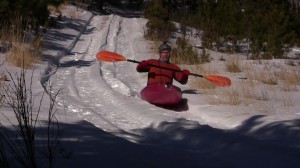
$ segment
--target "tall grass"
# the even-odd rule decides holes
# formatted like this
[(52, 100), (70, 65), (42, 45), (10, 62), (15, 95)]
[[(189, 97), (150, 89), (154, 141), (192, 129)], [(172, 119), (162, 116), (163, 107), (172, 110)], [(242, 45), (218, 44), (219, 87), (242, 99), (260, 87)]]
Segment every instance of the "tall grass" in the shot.
[[(295, 101), (293, 96), (294, 92), (298, 92), (298, 87), (300, 84), (300, 75), (299, 66), (287, 66), (282, 62), (278, 61), (274, 62), (268, 61), (262, 61), (258, 62), (254, 61), (247, 61), (243, 63), (233, 63), (236, 61), (229, 61), (230, 66), (225, 67), (228, 71), (228, 67), (240, 67), (238, 69), (242, 69), (244, 73), (240, 73), (234, 76), (241, 76), (241, 78), (232, 78), (232, 85), (228, 88), (212, 87), (208, 90), (205, 88), (209, 88), (198, 81), (196, 83), (194, 79), (190, 78), (189, 83), (193, 87), (204, 90), (203, 92), (206, 93), (208, 102), (212, 104), (246, 105), (250, 107), (250, 106), (263, 113), (272, 112), (273, 108), (266, 102), (270, 101), (279, 102), (282, 106), (286, 107), (295, 105)], [(199, 71), (203, 73), (204, 71), (202, 67)], [(233, 72), (238, 72), (234, 70)]]
[(41, 37), (39, 33), (34, 32), (30, 27), (29, 23), (25, 23), (27, 22), (21, 17), (16, 18), (10, 22), (3, 25), (2, 26), (0, 32), (0, 41), (7, 43), (8, 43), (9, 47), (9, 49), (7, 53), (6, 54), (6, 58), (7, 62), (19, 67), (29, 67), (33, 62), (37, 62), (40, 58), (41, 41)]
[(283, 91), (297, 91), (297, 85), (300, 85), (300, 75), (299, 68), (295, 67), (296, 68), (284, 69), (283, 69), (276, 74), (278, 78), (282, 81), (280, 84), (280, 89)]
[(240, 57), (229, 57), (229, 59), (225, 61), (225, 64), (224, 62), (227, 71), (230, 72), (234, 72), (234, 73), (238, 72), (242, 72), (242, 67), (241, 62), (239, 58)]

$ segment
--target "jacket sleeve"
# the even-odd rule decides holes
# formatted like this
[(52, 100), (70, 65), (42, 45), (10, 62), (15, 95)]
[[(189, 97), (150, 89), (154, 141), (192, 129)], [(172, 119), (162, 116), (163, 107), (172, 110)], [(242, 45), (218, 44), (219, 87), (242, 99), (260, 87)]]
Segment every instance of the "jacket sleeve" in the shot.
[[(140, 64), (142, 63), (139, 63), (136, 68), (137, 72), (148, 72), (150, 70), (150, 66), (148, 65), (145, 65), (147, 66)], [(147, 63), (149, 64), (149, 62), (147, 59)]]
[(182, 72), (182, 70), (177, 66), (176, 65), (177, 68), (175, 69), (178, 69), (180, 71), (181, 71), (181, 72), (176, 72), (175, 73), (175, 80), (182, 84), (186, 84), (188, 81), (188, 75), (186, 75), (183, 73)]

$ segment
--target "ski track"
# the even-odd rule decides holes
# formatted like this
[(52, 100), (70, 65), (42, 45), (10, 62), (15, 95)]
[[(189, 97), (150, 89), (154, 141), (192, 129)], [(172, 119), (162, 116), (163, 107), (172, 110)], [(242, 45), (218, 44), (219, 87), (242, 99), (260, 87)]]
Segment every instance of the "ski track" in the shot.
[[(55, 74), (50, 77), (51, 84), (55, 91), (62, 89), (62, 91), (58, 98), (58, 104), (68, 112), (72, 112), (81, 118), (90, 122), (105, 131), (119, 133), (117, 132), (124, 131), (133, 133), (133, 130), (146, 127), (152, 124), (157, 124), (163, 121), (172, 121), (182, 117), (187, 118), (187, 114), (176, 113), (173, 111), (162, 109), (141, 100), (138, 96), (138, 92), (142, 89), (146, 82), (146, 78), (142, 84), (138, 79), (139, 77), (135, 70), (135, 65), (125, 61), (114, 63), (100, 62), (94, 58), (97, 52), (104, 49), (119, 53), (129, 58), (136, 58), (141, 51), (138, 46), (139, 41), (143, 39), (143, 34), (130, 31), (132, 27), (140, 26), (139, 28), (143, 29), (136, 18), (123, 22), (125, 18), (115, 15), (109, 15), (107, 16), (94, 16), (86, 30), (93, 30), (92, 34), (88, 34), (83, 33), (74, 47), (71, 53), (78, 53), (71, 56), (67, 55), (62, 58), (59, 63), (60, 65), (73, 63), (69, 66), (59, 66)], [(127, 105), (132, 103), (132, 107)]]

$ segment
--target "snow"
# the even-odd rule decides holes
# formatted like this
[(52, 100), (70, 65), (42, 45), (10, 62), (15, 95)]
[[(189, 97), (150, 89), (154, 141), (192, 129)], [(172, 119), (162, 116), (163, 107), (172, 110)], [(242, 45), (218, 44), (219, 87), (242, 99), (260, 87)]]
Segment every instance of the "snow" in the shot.
[[(95, 54), (101, 50), (108, 50), (123, 55), (129, 59), (142, 60), (156, 57), (151, 48), (151, 42), (143, 39), (146, 19), (127, 15), (119, 11), (120, 15), (115, 14), (105, 15), (95, 15), (87, 11), (78, 9), (78, 18), (71, 19), (67, 17), (68, 12), (63, 13), (65, 19), (60, 22), (61, 28), (48, 30), (44, 38), (46, 49), (43, 53), (45, 60), (35, 65), (33, 73), (33, 81), (34, 95), (39, 95), (51, 87), (54, 92), (60, 90), (57, 101), (58, 119), (61, 125), (60, 129), (63, 137), (61, 141), (67, 154), (58, 154), (55, 161), (56, 167), (244, 167), (299, 167), (300, 145), (299, 94), (298, 90), (291, 95), (295, 101), (294, 106), (283, 106), (279, 100), (261, 101), (248, 105), (211, 104), (208, 100), (208, 96), (204, 90), (198, 90), (188, 85), (175, 84), (183, 90), (183, 97), (187, 100), (188, 108), (177, 111), (162, 108), (149, 104), (139, 98), (139, 92), (146, 84), (146, 74), (135, 72), (136, 64), (124, 61), (115, 63), (100, 62), (95, 59)], [(230, 91), (239, 85), (241, 74), (233, 74), (225, 72), (222, 68), (221, 61), (217, 60), (224, 54), (210, 51), (215, 60), (208, 66), (218, 67), (220, 75), (229, 76), (232, 81), (232, 86), (221, 90)], [(1, 106), (1, 113), (14, 122), (12, 110), (7, 106)], [(48, 103), (43, 103), (40, 118), (42, 120), (47, 118)], [(20, 69), (6, 64), (6, 69), (12, 72), (16, 72)], [(9, 125), (5, 118), (1, 117), (0, 122)], [(219, 99), (219, 95), (215, 94), (212, 98)], [(75, 9), (70, 6), (64, 10)], [(46, 129), (41, 125), (40, 131)]]

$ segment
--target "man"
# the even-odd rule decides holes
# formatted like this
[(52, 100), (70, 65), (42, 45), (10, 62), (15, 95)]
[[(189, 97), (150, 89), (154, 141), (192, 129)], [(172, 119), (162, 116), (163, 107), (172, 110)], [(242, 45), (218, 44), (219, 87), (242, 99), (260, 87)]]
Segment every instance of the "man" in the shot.
[(189, 77), (190, 73), (188, 70), (182, 70), (175, 64), (169, 62), (170, 56), (171, 47), (165, 42), (164, 43), (160, 45), (158, 49), (159, 53), (159, 58), (158, 60), (154, 59), (144, 60), (139, 63), (137, 67), (137, 71), (140, 72), (148, 72), (148, 78), (147, 85), (158, 83), (166, 85), (172, 85), (173, 83), (173, 78), (177, 81), (182, 84), (186, 84), (188, 80), (188, 75)]
[(161, 105), (174, 105), (179, 103), (182, 99), (182, 94), (180, 88), (173, 85), (173, 78), (177, 81), (182, 84), (187, 84), (189, 74), (191, 73), (187, 70), (182, 70), (175, 64), (169, 62), (170, 56), (171, 47), (165, 42), (160, 45), (158, 50), (159, 52), (159, 59), (154, 59), (144, 60), (140, 62), (136, 68), (138, 72), (148, 72), (147, 86), (140, 92), (141, 98), (147, 101), (152, 104)]

